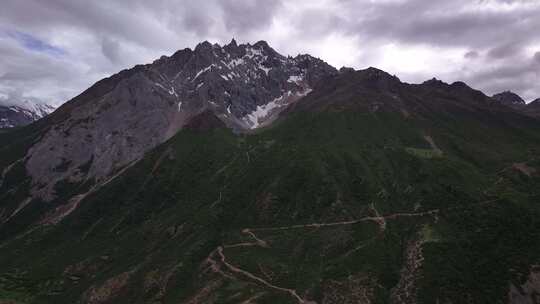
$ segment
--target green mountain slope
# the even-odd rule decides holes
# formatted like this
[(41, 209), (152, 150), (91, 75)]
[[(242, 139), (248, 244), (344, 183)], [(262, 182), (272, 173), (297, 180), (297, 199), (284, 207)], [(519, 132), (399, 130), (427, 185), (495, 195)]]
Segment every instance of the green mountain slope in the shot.
[[(273, 126), (250, 134), (236, 134), (224, 127), (212, 113), (205, 112), (172, 138), (95, 190), (89, 185), (78, 185), (78, 193), (84, 193), (73, 212), (59, 222), (43, 220), (55, 213), (33, 201), (0, 227), (0, 299), (24, 303), (508, 303), (513, 290), (527, 298), (527, 281), (540, 261), (540, 157), (540, 121), (488, 105), (486, 96), (459, 83), (451, 85), (434, 82), (409, 86), (374, 70), (345, 74), (321, 85), (282, 116)], [(18, 176), (11, 172), (0, 193), (6, 198), (24, 191), (25, 175), (22, 166)], [(68, 186), (52, 204), (66, 206), (74, 185)], [(5, 148), (2, 157), (15, 151)]]

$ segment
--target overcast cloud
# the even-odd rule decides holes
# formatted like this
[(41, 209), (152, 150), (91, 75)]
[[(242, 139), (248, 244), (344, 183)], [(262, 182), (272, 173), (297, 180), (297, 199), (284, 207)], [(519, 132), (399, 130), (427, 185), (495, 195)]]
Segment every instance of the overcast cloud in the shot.
[(180, 0), (130, 0), (104, 1), (70, 0), (2, 0), (0, 12), (0, 99), (20, 100), (27, 98), (38, 98), (58, 105), (79, 93), (97, 80), (139, 63), (149, 63), (163, 55), (170, 55), (179, 49), (193, 46), (204, 40), (225, 44), (233, 38), (240, 42), (268, 41), (271, 46), (284, 55), (308, 53), (318, 57), (337, 67), (350, 66), (358, 69), (374, 66), (396, 75), (406, 82), (421, 82), (434, 76), (447, 82), (462, 80), (490, 95), (505, 90), (515, 91), (528, 101), (540, 97), (540, 0), (370, 0), (206, 0), (202, 1)]

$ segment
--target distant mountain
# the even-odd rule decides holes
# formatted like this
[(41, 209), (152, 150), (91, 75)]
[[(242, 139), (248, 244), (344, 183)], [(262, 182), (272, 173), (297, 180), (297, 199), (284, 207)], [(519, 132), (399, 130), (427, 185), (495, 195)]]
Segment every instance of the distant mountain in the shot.
[(530, 103), (528, 104), (535, 107), (540, 107), (540, 98), (538, 98), (536, 99)]
[(62, 304), (155, 303), (209, 304), (230, 303), (293, 303), (306, 304), (377, 303), (405, 304), (428, 303), (532, 303), (540, 289), (540, 120), (488, 96), (462, 82), (447, 83), (434, 79), (418, 84), (406, 84), (397, 77), (373, 67), (362, 70), (336, 69), (309, 54), (285, 58), (263, 42), (239, 45), (234, 41), (224, 47), (205, 42), (149, 64), (134, 67), (102, 80), (49, 115), (25, 127), (0, 134), (0, 303)]
[(527, 115), (536, 117), (540, 117), (540, 98), (533, 101), (527, 104), (519, 95), (510, 91), (506, 91), (493, 95), (492, 97), (495, 101), (501, 105), (509, 107), (516, 111)]
[(514, 107), (520, 107), (526, 105), (525, 101), (517, 94), (510, 91), (505, 91), (500, 93), (499, 93), (492, 96), (492, 98), (504, 105)]
[(51, 113), (55, 108), (47, 104), (38, 103), (29, 101), (25, 101), (20, 103), (12, 103), (5, 101), (0, 101), (0, 128), (9, 128), (27, 125)]
[(540, 98), (536, 99), (528, 104), (526, 105), (529, 107), (532, 109), (532, 108), (536, 109), (540, 109)]
[(538, 98), (526, 105), (525, 110), (525, 112), (531, 115), (535, 116), (540, 117), (540, 98)]

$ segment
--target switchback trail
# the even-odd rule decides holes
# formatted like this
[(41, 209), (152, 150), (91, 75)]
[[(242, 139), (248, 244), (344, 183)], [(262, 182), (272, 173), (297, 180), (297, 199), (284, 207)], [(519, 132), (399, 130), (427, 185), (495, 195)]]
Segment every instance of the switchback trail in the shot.
[[(284, 292), (290, 295), (296, 299), (300, 304), (307, 304), (312, 302), (306, 300), (299, 296), (297, 292), (293, 289), (290, 289), (277, 286), (249, 272), (239, 268), (231, 264), (226, 260), (226, 256), (223, 252), (223, 247), (219, 246), (214, 252), (218, 255), (220, 263), (228, 269), (232, 273), (241, 275), (250, 279), (269, 288), (280, 292)], [(218, 263), (210, 257), (207, 261), (210, 261), (212, 270), (225, 276), (231, 279), (231, 277), (220, 270), (219, 266), (215, 263)]]
[[(267, 242), (256, 236), (255, 231), (282, 231), (294, 229), (319, 228), (359, 224), (357, 223), (372, 221), (380, 225), (381, 232), (384, 232), (387, 220), (395, 219), (405, 217), (416, 217), (437, 215), (442, 209), (434, 209), (422, 212), (400, 213), (394, 213), (382, 216), (381, 217), (372, 204), (372, 208), (377, 216), (370, 216), (348, 221), (342, 221), (326, 223), (318, 223), (302, 224), (287, 226), (259, 228), (244, 228), (241, 232), (250, 236), (255, 242), (244, 242), (228, 245), (223, 245), (216, 248), (208, 257), (207, 262), (212, 270), (230, 279), (234, 279), (233, 274), (240, 275), (258, 283), (270, 289), (287, 293), (293, 297), (301, 304), (307, 304), (314, 303), (303, 298), (298, 294), (296, 290), (277, 286), (262, 278), (252, 273), (233, 265), (228, 262), (224, 253), (224, 249), (228, 248), (243, 247), (251, 247), (256, 246), (266, 248), (270, 247)], [(448, 211), (462, 209), (469, 207), (490, 204), (501, 200), (495, 199), (464, 206), (453, 207), (444, 209), (444, 211)], [(220, 264), (224, 266), (231, 275), (228, 274), (221, 269)], [(214, 261), (213, 257), (216, 253), (220, 259)], [(367, 245), (365, 244), (357, 248), (353, 249), (353, 251)]]
[[(378, 223), (383, 231), (386, 226), (386, 220), (396, 219), (403, 217), (418, 217), (430, 215), (436, 215), (442, 210), (438, 208), (422, 212), (400, 213), (395, 213), (381, 216), (376, 212), (377, 216), (369, 216), (353, 220), (324, 223), (316, 223), (292, 225), (288, 226), (252, 228), (247, 228), (243, 229), (243, 233), (249, 233), (255, 231), (276, 231), (296, 229), (315, 228), (329, 227), (345, 225), (354, 225), (363, 222), (372, 221)], [(449, 211), (462, 209), (470, 207), (489, 204), (499, 201), (501, 199), (494, 199), (480, 202), (466, 206), (460, 206), (443, 209), (445, 211)]]

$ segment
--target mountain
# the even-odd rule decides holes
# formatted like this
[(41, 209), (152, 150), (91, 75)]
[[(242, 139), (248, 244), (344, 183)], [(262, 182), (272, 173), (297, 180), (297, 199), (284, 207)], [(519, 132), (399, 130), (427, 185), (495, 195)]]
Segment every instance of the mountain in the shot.
[(506, 91), (501, 93), (493, 95), (492, 97), (495, 101), (501, 105), (510, 107), (514, 110), (524, 114), (535, 117), (540, 117), (540, 100), (537, 99), (527, 104), (525, 102), (520, 96), (510, 91)]
[[(299, 55), (293, 58), (280, 55), (262, 41), (253, 45), (243, 44), (239, 45), (234, 41), (223, 47), (205, 42), (198, 45), (194, 50), (186, 49), (177, 52), (170, 57), (163, 57), (151, 64), (137, 66), (99, 82), (61, 108), (54, 119), (62, 120), (44, 134), (44, 138), (28, 152), (26, 167), (33, 181), (32, 195), (50, 202), (56, 197), (54, 187), (63, 180), (68, 179), (73, 182), (83, 182), (93, 179), (101, 183), (118, 169), (142, 157), (144, 153), (171, 138), (192, 117), (208, 109), (220, 117), (225, 124), (237, 131), (251, 130), (269, 123), (287, 105), (307, 94), (319, 80), (338, 73), (335, 69), (322, 61), (307, 55)], [(80, 167), (88, 167), (86, 172), (81, 172)]]
[(47, 104), (37, 103), (29, 101), (25, 101), (22, 103), (13, 104), (5, 101), (0, 101), (0, 128), (10, 128), (20, 126), (24, 126), (29, 124), (51, 113), (55, 108)]
[(510, 91), (505, 91), (500, 93), (499, 93), (492, 96), (492, 98), (504, 105), (514, 107), (518, 107), (525, 106), (526, 104), (524, 100), (518, 95), (517, 94)]
[(540, 258), (540, 120), (505, 106), (494, 106), (493, 99), (461, 82), (448, 84), (434, 78), (420, 84), (405, 84), (397, 77), (375, 68), (338, 71), (312, 56), (282, 57), (263, 42), (237, 45), (234, 41), (224, 47), (205, 43), (104, 79), (38, 122), (0, 135), (0, 301), (19, 303), (502, 303), (530, 303), (539, 290)]
[(535, 108), (540, 108), (540, 98), (538, 98), (536, 99), (530, 103), (528, 105)]
[(526, 105), (525, 110), (526, 113), (533, 116), (540, 117), (540, 98), (538, 98)]

